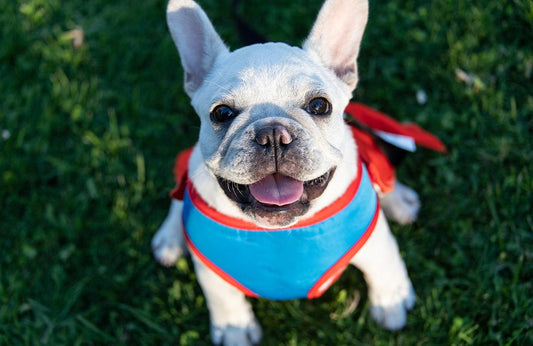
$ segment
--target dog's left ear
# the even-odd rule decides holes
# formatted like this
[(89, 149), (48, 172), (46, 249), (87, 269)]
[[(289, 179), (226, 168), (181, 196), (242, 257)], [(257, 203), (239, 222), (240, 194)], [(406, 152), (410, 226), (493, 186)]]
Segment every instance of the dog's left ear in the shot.
[(334, 71), (337, 76), (349, 86), (351, 90), (355, 89), (358, 81), (357, 65), (356, 61), (368, 16), (368, 0), (327, 0), (322, 7), (309, 36), (304, 43), (303, 48), (311, 54), (317, 56), (320, 61), (327, 67)]

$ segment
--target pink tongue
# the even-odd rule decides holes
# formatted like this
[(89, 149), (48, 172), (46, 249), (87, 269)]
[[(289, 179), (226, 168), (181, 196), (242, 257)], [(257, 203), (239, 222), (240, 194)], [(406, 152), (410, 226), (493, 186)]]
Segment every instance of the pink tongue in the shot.
[(252, 196), (261, 203), (266, 204), (276, 205), (280, 206), (290, 204), (299, 200), (303, 192), (303, 182), (297, 180), (290, 177), (275, 173), (275, 174), (267, 176), (261, 180), (249, 186)]

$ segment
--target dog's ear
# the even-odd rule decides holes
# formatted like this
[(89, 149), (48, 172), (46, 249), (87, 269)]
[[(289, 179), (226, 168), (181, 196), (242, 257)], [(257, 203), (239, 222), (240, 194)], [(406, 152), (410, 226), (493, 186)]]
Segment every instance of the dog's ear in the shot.
[(322, 63), (330, 69), (353, 90), (357, 84), (358, 80), (357, 66), (356, 61), (368, 16), (368, 0), (327, 0), (322, 7), (309, 36), (304, 43), (304, 49), (311, 54), (316, 56)]
[(204, 11), (193, 0), (170, 0), (167, 6), (167, 22), (173, 39), (178, 49), (185, 75), (185, 90), (191, 98), (210, 71), (216, 59), (222, 54), (230, 52), (217, 33)]

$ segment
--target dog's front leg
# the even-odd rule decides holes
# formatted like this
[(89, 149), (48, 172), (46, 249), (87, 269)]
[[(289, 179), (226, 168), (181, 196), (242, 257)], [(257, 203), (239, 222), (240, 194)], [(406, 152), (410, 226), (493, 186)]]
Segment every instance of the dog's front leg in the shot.
[(382, 326), (390, 330), (398, 330), (405, 325), (408, 311), (414, 306), (415, 296), (404, 262), (400, 255), (397, 243), (390, 230), (383, 213), (381, 210), (375, 230), (362, 248), (350, 262), (363, 272), (368, 286), (372, 317)]
[(233, 345), (249, 345), (259, 343), (262, 336), (262, 331), (260, 326), (255, 317), (250, 304), (246, 299), (243, 293), (225, 281), (203, 264), (194, 254), (193, 258), (198, 281), (203, 291), (210, 315), (211, 329), (211, 337), (214, 344)]
[(166, 266), (171, 266), (185, 253), (186, 249), (184, 242), (181, 217), (184, 202), (173, 199), (171, 205), (169, 212), (165, 220), (152, 239), (151, 245), (155, 258), (162, 264)]

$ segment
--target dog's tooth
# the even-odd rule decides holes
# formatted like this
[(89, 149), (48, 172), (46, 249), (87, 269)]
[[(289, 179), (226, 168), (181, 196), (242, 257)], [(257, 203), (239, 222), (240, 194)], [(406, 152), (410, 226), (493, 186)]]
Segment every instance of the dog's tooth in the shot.
[(305, 188), (304, 191), (300, 199), (300, 203), (305, 204), (309, 203), (308, 195), (306, 191), (305, 192)]

